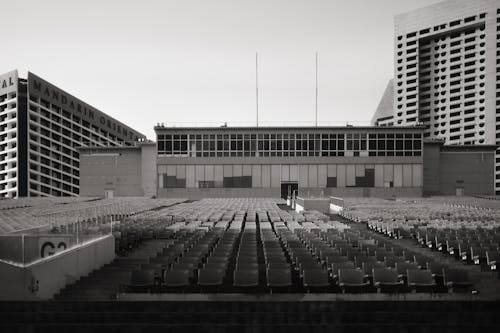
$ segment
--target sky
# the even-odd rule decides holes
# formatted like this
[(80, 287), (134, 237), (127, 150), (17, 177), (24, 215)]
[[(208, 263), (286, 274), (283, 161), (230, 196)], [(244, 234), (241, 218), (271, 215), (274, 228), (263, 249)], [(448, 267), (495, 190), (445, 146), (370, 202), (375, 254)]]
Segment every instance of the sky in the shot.
[(2, 1), (2, 51), (0, 55), (0, 74), (17, 68), (22, 78), (30, 71), (153, 139), (155, 125), (162, 122), (165, 126), (196, 125), (251, 125), (256, 123), (256, 53), (258, 53), (259, 121), (261, 125), (312, 125), (315, 120), (315, 53), (318, 52), (318, 120), (320, 124), (343, 125), (347, 122), (355, 124), (368, 124), (393, 73), (393, 24), (395, 15), (436, 3), (441, 0), (158, 0), (52, 0), (36, 1)]

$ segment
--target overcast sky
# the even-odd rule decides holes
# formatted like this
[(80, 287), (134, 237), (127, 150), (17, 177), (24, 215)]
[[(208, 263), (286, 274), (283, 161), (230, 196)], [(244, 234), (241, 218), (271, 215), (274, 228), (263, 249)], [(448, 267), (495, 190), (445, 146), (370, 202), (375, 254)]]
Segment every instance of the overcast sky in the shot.
[(112, 1), (96, 0), (72, 1), (29, 1), (2, 1), (2, 51), (0, 55), (0, 73), (17, 68), (23, 76), (28, 70), (154, 139), (153, 127), (156, 123), (191, 122), (255, 122), (255, 52), (259, 52), (259, 118), (264, 122), (313, 122), (315, 105), (315, 52), (319, 52), (319, 75), (318, 122), (369, 121), (393, 72), (393, 19), (395, 15), (441, 1), (437, 0), (163, 0)]

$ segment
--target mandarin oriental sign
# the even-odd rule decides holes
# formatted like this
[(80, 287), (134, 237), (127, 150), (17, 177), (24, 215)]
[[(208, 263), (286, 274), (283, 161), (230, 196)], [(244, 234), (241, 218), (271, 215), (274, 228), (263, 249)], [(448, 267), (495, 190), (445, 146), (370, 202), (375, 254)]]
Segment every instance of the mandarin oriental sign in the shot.
[(75, 97), (67, 93), (35, 75), (35, 74), (28, 72), (28, 91), (30, 95), (36, 95), (45, 100), (60, 107), (65, 110), (71, 113), (79, 116), (100, 128), (107, 128), (108, 131), (126, 140), (136, 140), (139, 138), (144, 138), (144, 136), (125, 125)]

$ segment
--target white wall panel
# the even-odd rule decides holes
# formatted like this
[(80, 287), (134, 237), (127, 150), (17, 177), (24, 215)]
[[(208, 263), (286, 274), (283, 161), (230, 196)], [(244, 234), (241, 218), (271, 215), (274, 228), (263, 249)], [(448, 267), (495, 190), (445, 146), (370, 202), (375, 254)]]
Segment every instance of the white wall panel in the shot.
[(413, 164), (412, 167), (412, 186), (417, 187), (421, 187), (423, 186), (422, 177), (422, 165), (420, 164)]
[(412, 185), (412, 165), (410, 164), (404, 164), (403, 167), (403, 187), (411, 187)]
[(212, 165), (205, 165), (205, 180), (208, 181), (213, 181), (215, 180), (214, 175), (214, 166)]
[(281, 185), (281, 166), (278, 164), (275, 164), (271, 165), (271, 187), (274, 188), (279, 188)]
[(323, 164), (322, 165), (318, 165), (318, 186), (321, 187), (326, 187), (327, 183), (327, 165)]
[(294, 182), (298, 182), (299, 180), (299, 170), (298, 165), (290, 165), (290, 181)]
[(337, 165), (333, 164), (329, 164), (327, 170), (327, 176), (330, 177), (337, 177)]
[(262, 187), (261, 172), (261, 165), (252, 165), (252, 187)]
[(177, 178), (184, 179), (185, 179), (186, 175), (186, 166), (184, 165), (177, 165), (176, 172)]
[(233, 177), (233, 166), (231, 165), (224, 165), (223, 168), (223, 176), (226, 177)]
[(269, 188), (271, 184), (270, 178), (271, 176), (271, 170), (270, 165), (262, 165), (262, 187)]
[(186, 168), (186, 187), (191, 188), (192, 188), (196, 187), (195, 166), (193, 165), (187, 165)]
[(299, 187), (308, 187), (308, 171), (309, 173), (308, 165), (299, 165)]
[(196, 165), (196, 178), (195, 178), (197, 182), (200, 181), (204, 181), (205, 179), (204, 172), (205, 170), (204, 165)]
[(402, 187), (403, 185), (403, 168), (401, 164), (395, 164), (394, 167), (394, 187)]
[(290, 166), (288, 165), (281, 165), (281, 181), (286, 182), (290, 181)]
[(242, 165), (233, 165), (233, 177), (242, 177), (243, 173), (242, 169)]
[(393, 164), (385, 164), (384, 166), (384, 170), (383, 181), (385, 182), (389, 182), (394, 181), (394, 168)]
[(243, 165), (243, 176), (251, 176), (252, 174), (252, 166), (247, 164), (248, 165)]
[(318, 165), (309, 165), (308, 178), (308, 186), (311, 187), (318, 187)]
[(346, 186), (346, 165), (342, 164), (338, 164), (340, 165), (337, 165), (337, 187), (339, 187), (341, 188)]
[(158, 165), (158, 173), (161, 174), (166, 174), (167, 172), (167, 165)]
[(177, 174), (176, 169), (177, 171), (176, 165), (168, 165), (167, 168), (167, 176), (176, 176)]
[(356, 164), (355, 167), (355, 176), (358, 177), (365, 177), (365, 165), (363, 164)]
[(380, 164), (376, 164), (375, 167), (375, 187), (384, 187), (384, 165)]
[(355, 186), (355, 165), (347, 165), (346, 178), (346, 186)]
[(217, 182), (222, 182), (223, 180), (223, 165), (216, 165), (214, 168), (214, 180)]

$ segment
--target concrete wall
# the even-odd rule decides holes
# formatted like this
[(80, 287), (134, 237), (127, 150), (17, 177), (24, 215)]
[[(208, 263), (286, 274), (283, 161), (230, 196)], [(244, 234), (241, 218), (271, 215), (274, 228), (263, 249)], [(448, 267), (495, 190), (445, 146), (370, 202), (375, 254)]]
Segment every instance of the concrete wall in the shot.
[(299, 197), (297, 197), (296, 201), (296, 205), (301, 207), (305, 210), (315, 210), (324, 213), (329, 213), (330, 207), (330, 200), (329, 198), (321, 199), (319, 198), (315, 199), (311, 199)]
[(431, 143), (429, 144), (425, 144), (425, 148), (423, 154), (424, 161), (423, 166), (423, 190), (425, 195), (440, 194), (440, 148), (441, 144), (437, 143)]
[(2, 283), (0, 283), (0, 300), (31, 300), (50, 299), (65, 286), (71, 283), (110, 262), (115, 258), (115, 241), (114, 236), (110, 236), (100, 239), (62, 254), (53, 256), (36, 263), (24, 266), (18, 266), (0, 262), (0, 275), (2, 279)]
[(114, 189), (114, 196), (144, 196), (141, 168), (142, 165), (140, 148), (132, 149), (119, 149), (111, 149), (92, 151), (81, 151), (80, 158), (80, 196), (104, 196), (104, 189)]
[(149, 144), (147, 145), (141, 145), (141, 179), (142, 183), (143, 195), (148, 197), (157, 196), (157, 153), (156, 144)]
[(494, 194), (494, 152), (442, 152), (440, 156), (440, 170), (439, 174), (440, 180), (440, 193), (444, 195), (455, 195), (457, 187), (463, 187), (465, 195), (480, 194), (484, 194), (489, 195)]
[(494, 152), (494, 148), (487, 146), (483, 147), (479, 146), (443, 146), (439, 142), (425, 144), (424, 155), (424, 195), (456, 195), (456, 188), (464, 188), (465, 195), (481, 194), (488, 195), (494, 193), (494, 171), (495, 167)]

